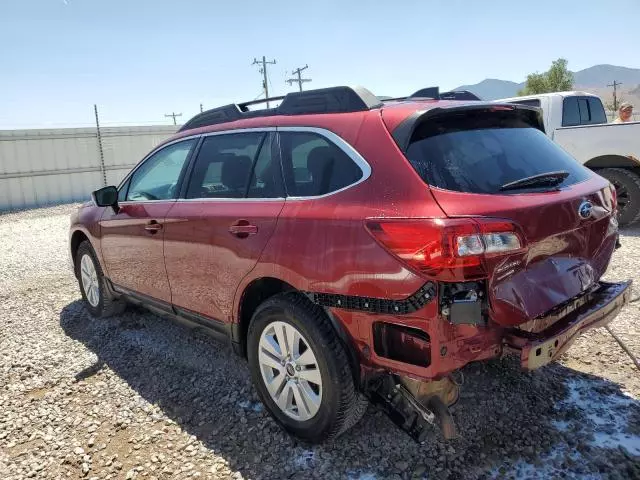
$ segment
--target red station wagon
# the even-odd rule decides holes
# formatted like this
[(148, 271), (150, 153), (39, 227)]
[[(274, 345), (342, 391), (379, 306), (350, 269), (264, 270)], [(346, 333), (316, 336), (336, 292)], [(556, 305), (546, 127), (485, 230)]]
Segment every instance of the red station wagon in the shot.
[(540, 111), (534, 107), (474, 101), (464, 102), (411, 97), (381, 101), (364, 88), (337, 87), (286, 94), (277, 108), (250, 111), (251, 102), (212, 109), (193, 117), (177, 134), (146, 156), (117, 187), (101, 188), (72, 217), (69, 246), (87, 311), (97, 318), (117, 313), (129, 301), (227, 339), (236, 353), (246, 358), (259, 396), (275, 420), (289, 432), (306, 441), (319, 442), (335, 437), (357, 422), (372, 401), (417, 441), (424, 439), (431, 424), (438, 424), (447, 438), (456, 434), (449, 408), (458, 398), (459, 386), (454, 373), (472, 361), (483, 361), (510, 353), (519, 355), (523, 369), (536, 369), (558, 358), (584, 330), (609, 323), (630, 299), (630, 282), (614, 284), (600, 281), (618, 243), (615, 190), (605, 179), (586, 169), (545, 136)]

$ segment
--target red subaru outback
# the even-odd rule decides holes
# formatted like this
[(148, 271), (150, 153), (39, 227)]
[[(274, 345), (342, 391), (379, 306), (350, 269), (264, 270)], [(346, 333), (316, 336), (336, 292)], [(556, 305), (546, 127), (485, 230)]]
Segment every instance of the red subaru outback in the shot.
[(357, 421), (371, 400), (417, 440), (423, 439), (430, 423), (439, 424), (448, 438), (455, 432), (448, 407), (459, 398), (455, 372), (467, 364), (515, 353), (525, 369), (535, 369), (557, 359), (584, 330), (610, 323), (630, 297), (630, 282), (615, 284), (600, 282), (618, 242), (615, 191), (607, 181), (579, 164), (544, 135), (540, 110), (520, 105), (407, 98), (382, 101), (363, 88), (339, 87), (287, 94), (276, 109), (249, 110), (250, 103), (220, 107), (194, 116), (175, 136), (149, 153), (117, 187), (103, 187), (71, 218), (70, 249), (83, 298), (91, 315), (104, 318), (130, 301), (225, 338), (239, 355), (247, 358), (257, 392), (277, 423), (303, 440), (318, 442), (337, 436)]

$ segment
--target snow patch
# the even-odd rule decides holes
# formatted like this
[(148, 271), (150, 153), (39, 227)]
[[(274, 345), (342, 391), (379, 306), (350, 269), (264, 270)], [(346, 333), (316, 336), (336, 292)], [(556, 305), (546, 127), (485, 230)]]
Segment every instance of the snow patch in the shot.
[[(602, 448), (615, 449), (621, 446), (633, 455), (640, 455), (640, 436), (626, 431), (631, 408), (638, 407), (638, 401), (626, 395), (606, 392), (598, 388), (598, 384), (584, 379), (575, 378), (567, 381), (566, 385), (569, 391), (568, 398), (559, 403), (559, 407), (574, 407), (582, 411), (588, 424), (593, 430), (594, 439), (591, 445)], [(554, 422), (555, 427), (562, 431), (562, 426), (568, 422)]]
[[(502, 465), (491, 470), (489, 474), (491, 479), (504, 478), (505, 474), (519, 479), (544, 480), (554, 478), (560, 478), (566, 475), (571, 469), (567, 469), (563, 464), (568, 457), (576, 463), (580, 461), (581, 454), (575, 451), (570, 452), (566, 446), (560, 446), (548, 454), (541, 456), (536, 464), (521, 460), (514, 463), (503, 463)], [(583, 480), (598, 480), (602, 476), (589, 474), (583, 474), (579, 477)], [(501, 468), (504, 472), (499, 472)]]
[[(567, 397), (555, 406), (559, 410), (579, 409), (584, 416), (584, 420), (558, 420), (551, 422), (554, 428), (570, 436), (577, 427), (593, 434), (592, 446), (605, 449), (615, 449), (621, 447), (633, 455), (640, 455), (640, 436), (626, 432), (630, 414), (634, 408), (640, 408), (640, 402), (628, 394), (612, 391), (608, 383), (578, 378), (566, 379)], [(561, 442), (549, 453), (541, 456), (533, 463), (522, 460), (515, 462), (506, 462), (488, 472), (491, 479), (502, 478), (507, 474), (516, 478), (539, 479), (557, 478), (571, 475), (574, 465), (586, 462), (583, 454)], [(580, 478), (586, 480), (595, 480), (601, 478), (601, 474), (581, 474)]]
[(569, 429), (569, 422), (563, 421), (553, 421), (552, 424), (558, 431), (565, 432)]
[(310, 467), (314, 464), (316, 453), (312, 450), (302, 449), (297, 456), (293, 459), (295, 466), (305, 469)]
[(358, 473), (354, 474), (349, 474), (347, 478), (349, 480), (376, 480), (377, 478), (374, 474), (370, 473)]
[(261, 412), (263, 409), (263, 405), (259, 402), (252, 403), (251, 401), (247, 400), (240, 402), (237, 405), (246, 410), (250, 410), (256, 412)]

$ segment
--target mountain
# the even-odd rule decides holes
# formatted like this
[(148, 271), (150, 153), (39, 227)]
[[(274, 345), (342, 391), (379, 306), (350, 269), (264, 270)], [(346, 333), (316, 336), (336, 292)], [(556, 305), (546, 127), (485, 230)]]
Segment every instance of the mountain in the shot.
[(603, 64), (591, 67), (574, 73), (574, 81), (576, 86), (604, 88), (615, 80), (628, 87), (633, 87), (640, 84), (640, 69), (637, 69)]
[(495, 79), (486, 79), (475, 85), (464, 85), (457, 88), (454, 90), (468, 90), (485, 100), (491, 100), (516, 96), (518, 91), (524, 86), (524, 83), (520, 84), (511, 81)]
[[(597, 89), (599, 93), (615, 80), (623, 84), (621, 91), (627, 92), (628, 96), (635, 97), (636, 93), (629, 94), (628, 92), (632, 90), (639, 93), (637, 88), (640, 84), (640, 69), (616, 66), (612, 65), (602, 64), (578, 71), (574, 73), (575, 88), (583, 90), (588, 90)], [(525, 86), (524, 82), (518, 83), (511, 81), (495, 79), (486, 79), (476, 84), (459, 86), (456, 90), (468, 90), (486, 100), (492, 100), (516, 96), (518, 91)]]

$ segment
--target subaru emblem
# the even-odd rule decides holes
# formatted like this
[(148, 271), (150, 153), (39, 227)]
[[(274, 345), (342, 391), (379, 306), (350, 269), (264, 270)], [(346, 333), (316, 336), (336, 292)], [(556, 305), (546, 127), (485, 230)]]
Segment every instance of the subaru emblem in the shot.
[(590, 217), (592, 213), (593, 206), (591, 202), (587, 201), (583, 201), (579, 206), (578, 211), (579, 216), (584, 219), (586, 219)]

